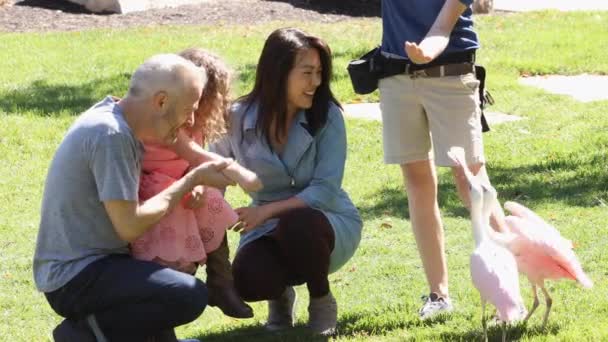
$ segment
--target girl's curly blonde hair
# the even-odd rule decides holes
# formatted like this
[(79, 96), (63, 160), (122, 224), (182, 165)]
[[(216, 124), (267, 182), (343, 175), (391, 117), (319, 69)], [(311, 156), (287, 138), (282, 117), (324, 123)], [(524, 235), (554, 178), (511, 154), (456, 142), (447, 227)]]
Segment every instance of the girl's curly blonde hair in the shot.
[(203, 90), (198, 109), (195, 113), (195, 123), (191, 130), (201, 130), (204, 138), (204, 144), (213, 142), (219, 138), (227, 132), (229, 122), (228, 115), (231, 98), (230, 97), (230, 87), (232, 76), (232, 70), (216, 55), (203, 49), (197, 48), (189, 48), (178, 54), (196, 65), (205, 69), (207, 76), (207, 82)]

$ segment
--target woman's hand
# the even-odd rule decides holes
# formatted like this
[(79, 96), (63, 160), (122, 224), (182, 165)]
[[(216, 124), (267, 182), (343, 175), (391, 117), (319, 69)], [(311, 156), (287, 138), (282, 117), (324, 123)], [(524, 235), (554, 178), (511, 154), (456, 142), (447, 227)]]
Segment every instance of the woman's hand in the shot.
[(239, 232), (247, 232), (251, 230), (265, 222), (270, 217), (268, 212), (266, 206), (259, 206), (255, 207), (245, 207), (234, 209), (238, 216), (240, 224), (237, 224), (233, 229), (234, 231)]
[(186, 208), (191, 209), (197, 209), (201, 207), (204, 201), (203, 200), (204, 186), (198, 185), (191, 192), (186, 202)]

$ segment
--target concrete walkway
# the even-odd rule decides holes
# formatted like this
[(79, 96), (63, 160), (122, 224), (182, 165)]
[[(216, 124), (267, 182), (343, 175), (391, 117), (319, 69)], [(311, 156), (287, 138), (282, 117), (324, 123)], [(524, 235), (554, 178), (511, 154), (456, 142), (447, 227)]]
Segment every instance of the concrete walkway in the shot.
[(522, 84), (530, 86), (538, 87), (550, 93), (572, 96), (575, 99), (582, 102), (588, 102), (604, 100), (608, 100), (608, 76), (583, 74), (574, 76), (551, 75), (530, 77), (521, 77), (518, 81)]
[[(381, 121), (381, 112), (378, 103), (362, 103), (358, 104), (350, 104), (344, 105), (345, 116), (351, 118)], [(490, 126), (503, 123), (521, 120), (522, 118), (518, 116), (495, 112), (486, 111), (485, 114), (487, 120)]]

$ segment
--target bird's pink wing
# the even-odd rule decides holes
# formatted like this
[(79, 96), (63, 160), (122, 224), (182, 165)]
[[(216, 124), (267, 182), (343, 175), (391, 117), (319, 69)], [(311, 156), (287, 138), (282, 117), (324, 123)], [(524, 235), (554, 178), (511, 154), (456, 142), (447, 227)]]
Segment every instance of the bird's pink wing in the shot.
[(563, 237), (556, 228), (549, 224), (533, 211), (521, 204), (511, 201), (507, 201), (504, 205), (505, 209), (510, 212), (511, 215), (524, 219), (527, 223), (527, 225), (535, 231), (541, 231), (543, 236), (549, 237), (555, 241), (563, 240), (561, 241), (570, 248), (573, 248), (571, 241)]
[(506, 322), (511, 322), (522, 318), (521, 314), (520, 306), (522, 302), (519, 285), (519, 280), (516, 263), (512, 255), (508, 251), (501, 247), (494, 245), (495, 246), (482, 245), (475, 250), (470, 259), (470, 266), (471, 276), (474, 284), (483, 299), (493, 304), (498, 310), (499, 319)]
[(524, 254), (530, 251), (537, 253), (541, 252), (552, 260), (560, 268), (565, 272), (555, 275), (555, 277), (561, 277), (566, 276), (571, 279), (576, 280), (583, 286), (588, 288), (592, 287), (593, 283), (584, 272), (568, 240), (562, 238), (556, 230), (557, 236), (547, 230), (541, 229), (537, 229), (536, 221), (530, 221), (529, 219), (516, 216), (507, 216), (505, 220), (511, 231), (518, 236), (515, 254)]

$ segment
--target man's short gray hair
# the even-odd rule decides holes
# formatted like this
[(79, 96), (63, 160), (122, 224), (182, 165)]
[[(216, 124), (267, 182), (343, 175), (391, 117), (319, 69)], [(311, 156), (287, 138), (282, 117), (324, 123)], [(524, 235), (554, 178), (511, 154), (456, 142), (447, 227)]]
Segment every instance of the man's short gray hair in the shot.
[(132, 75), (128, 92), (128, 96), (139, 98), (150, 97), (161, 91), (165, 91), (171, 94), (181, 90), (184, 84), (184, 75), (191, 73), (196, 77), (200, 77), (203, 87), (207, 80), (205, 69), (196, 66), (191, 62), (182, 57), (175, 54), (159, 54), (149, 58), (140, 65)]

